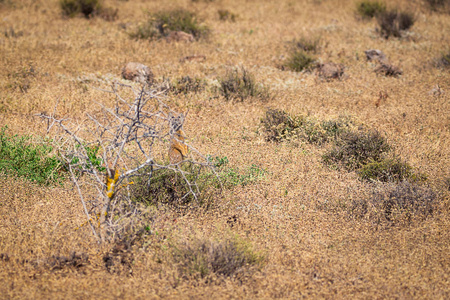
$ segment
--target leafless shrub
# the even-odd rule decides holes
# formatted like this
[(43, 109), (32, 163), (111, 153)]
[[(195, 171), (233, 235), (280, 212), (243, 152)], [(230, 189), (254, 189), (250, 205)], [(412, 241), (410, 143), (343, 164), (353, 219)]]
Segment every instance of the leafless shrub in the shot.
[(352, 213), (359, 217), (367, 216), (373, 221), (377, 223), (383, 222), (387, 222), (392, 224), (399, 223), (406, 221), (408, 223), (415, 219), (420, 220), (432, 215), (435, 211), (435, 207), (437, 199), (437, 195), (433, 190), (427, 187), (405, 181), (397, 184), (393, 183), (389, 183), (377, 185), (374, 190), (370, 198), (354, 202), (351, 208)]
[[(194, 148), (186, 144), (184, 136), (180, 134), (184, 119), (163, 102), (163, 92), (147, 89), (145, 84), (140, 90), (134, 90), (130, 85), (113, 84), (111, 92), (116, 98), (116, 105), (111, 108), (100, 105), (100, 111), (88, 113), (85, 121), (77, 124), (70, 123), (69, 119), (52, 116), (42, 116), (48, 120), (49, 129), (55, 126), (61, 133), (56, 140), (59, 145), (59, 154), (69, 173), (78, 193), (93, 234), (100, 240), (116, 240), (124, 238), (129, 232), (137, 232), (152, 221), (153, 213), (147, 206), (138, 201), (133, 201), (132, 188), (135, 182), (150, 183), (155, 173), (161, 170), (169, 170), (177, 175), (184, 184), (185, 190), (181, 198), (191, 197), (195, 204), (199, 196), (199, 189), (196, 180), (200, 174), (190, 174), (188, 170), (181, 168), (184, 163), (201, 166), (190, 170), (197, 172), (208, 168), (214, 174), (214, 169), (207, 159)], [(168, 162), (167, 154), (174, 149), (182, 153), (181, 160)], [(126, 93), (134, 95), (134, 99), (130, 101), (121, 96)]]
[(385, 11), (378, 14), (377, 17), (378, 23), (380, 27), (380, 31), (381, 35), (387, 39), (392, 36), (395, 37), (400, 38), (403, 32), (411, 28), (415, 21), (413, 14), (408, 12), (401, 12), (394, 10), (390, 11)]

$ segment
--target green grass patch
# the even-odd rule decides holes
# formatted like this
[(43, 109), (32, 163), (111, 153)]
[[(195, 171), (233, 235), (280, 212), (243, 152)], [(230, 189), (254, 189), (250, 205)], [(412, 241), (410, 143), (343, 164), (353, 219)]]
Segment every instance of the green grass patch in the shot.
[(130, 34), (131, 38), (144, 39), (157, 39), (167, 37), (171, 31), (181, 31), (193, 35), (196, 40), (207, 37), (210, 31), (208, 27), (200, 22), (195, 13), (185, 10), (180, 9), (176, 10), (163, 11), (150, 14), (147, 21), (145, 23), (138, 27), (136, 31)]
[(415, 173), (412, 167), (408, 163), (404, 162), (397, 158), (393, 158), (389, 159), (382, 159), (379, 161), (370, 161), (366, 164), (361, 167), (357, 172), (360, 177), (365, 180), (375, 180), (383, 182), (399, 182), (407, 180), (415, 182), (418, 181), (425, 181), (427, 177), (423, 174), (419, 174)]
[(0, 131), (0, 171), (4, 173), (26, 178), (31, 181), (42, 185), (61, 184), (65, 178), (61, 162), (56, 154), (52, 154), (53, 148), (51, 145), (51, 140), (46, 140), (42, 143), (36, 144), (32, 144), (32, 137), (27, 135), (21, 136), (16, 135), (12, 136), (6, 134), (7, 126), (3, 126)]
[(306, 70), (310, 70), (314, 68), (317, 59), (306, 51), (301, 49), (295, 49), (290, 55), (284, 64), (283, 67), (288, 69), (292, 71), (299, 72)]
[(376, 16), (381, 13), (386, 11), (386, 6), (384, 3), (377, 1), (362, 1), (357, 4), (357, 13), (360, 15), (365, 18), (372, 18)]

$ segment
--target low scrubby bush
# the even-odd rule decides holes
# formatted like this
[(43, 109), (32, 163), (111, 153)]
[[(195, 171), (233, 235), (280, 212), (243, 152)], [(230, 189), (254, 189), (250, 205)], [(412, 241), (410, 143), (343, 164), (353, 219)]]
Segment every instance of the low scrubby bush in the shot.
[(377, 1), (369, 1), (365, 0), (360, 2), (357, 5), (357, 10), (358, 14), (365, 18), (372, 18), (376, 16), (381, 13), (386, 11), (386, 6), (384, 3)]
[[(448, 0), (426, 0), (427, 3), (430, 9), (434, 11), (439, 11), (446, 8), (450, 8), (450, 1)], [(450, 12), (449, 10), (448, 12)]]
[(149, 16), (147, 22), (140, 26), (135, 32), (131, 33), (131, 37), (141, 39), (155, 39), (167, 37), (171, 31), (181, 31), (192, 35), (197, 40), (207, 36), (209, 32), (209, 28), (205, 25), (200, 23), (195, 13), (181, 9), (176, 10), (164, 11), (151, 14)]
[(375, 131), (365, 132), (349, 132), (351, 131), (341, 134), (333, 148), (323, 155), (323, 159), (326, 164), (332, 164), (336, 163), (342, 165), (348, 170), (355, 170), (372, 161), (380, 161), (384, 153), (391, 149), (386, 141), (379, 132)]
[(397, 38), (401, 37), (404, 31), (410, 29), (413, 25), (415, 20), (413, 14), (408, 12), (400, 12), (396, 10), (392, 10), (390, 11), (386, 11), (381, 13), (377, 15), (377, 20), (380, 27), (380, 31), (381, 35), (387, 39), (392, 36)]
[(227, 100), (236, 100), (243, 101), (248, 98), (257, 98), (262, 100), (266, 100), (270, 98), (269, 90), (261, 84), (257, 83), (253, 75), (244, 68), (228, 71), (224, 78), (219, 78), (219, 82), (220, 86), (218, 89), (219, 93)]
[(266, 141), (272, 141), (279, 142), (283, 140), (297, 139), (302, 139), (309, 143), (320, 145), (329, 141), (337, 138), (339, 135), (348, 130), (351, 123), (347, 118), (341, 117), (334, 120), (318, 121), (311, 118), (307, 118), (303, 116), (292, 116), (285, 112), (286, 111), (269, 109), (266, 113), (265, 117), (261, 120), (266, 136)]
[(186, 241), (173, 246), (173, 251), (172, 253), (174, 261), (178, 264), (181, 275), (188, 278), (195, 277), (203, 278), (213, 274), (228, 277), (232, 277), (246, 274), (259, 267), (263, 261), (263, 257), (254, 251), (249, 243), (233, 237), (234, 238), (226, 238), (220, 241), (213, 241), (209, 239), (196, 239), (192, 241)]
[(436, 209), (437, 199), (437, 195), (433, 190), (428, 187), (415, 184), (407, 181), (397, 183), (386, 183), (377, 186), (369, 198), (355, 202), (351, 208), (352, 215), (361, 216), (369, 216), (369, 218), (377, 222), (381, 222), (386, 221), (390, 223), (410, 222), (414, 219), (420, 220), (432, 215)]
[(53, 154), (53, 148), (50, 141), (45, 141), (40, 144), (33, 144), (31, 136), (17, 136), (19, 135), (10, 136), (6, 134), (7, 126), (0, 129), (0, 171), (9, 174), (25, 178), (36, 183), (44, 185), (55, 184), (61, 184), (65, 177), (62, 168), (62, 164), (56, 154)]

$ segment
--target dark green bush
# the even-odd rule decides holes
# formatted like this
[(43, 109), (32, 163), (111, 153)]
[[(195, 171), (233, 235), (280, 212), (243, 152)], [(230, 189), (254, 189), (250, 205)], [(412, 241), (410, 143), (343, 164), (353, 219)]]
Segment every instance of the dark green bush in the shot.
[(227, 72), (226, 76), (223, 78), (219, 78), (219, 82), (220, 86), (218, 90), (221, 95), (227, 100), (236, 100), (243, 101), (248, 98), (258, 98), (262, 100), (266, 100), (270, 98), (270, 95), (267, 88), (263, 87), (261, 84), (257, 84), (255, 79), (253, 75), (249, 73), (246, 69), (242, 68), (241, 70), (235, 69)]
[(384, 153), (391, 149), (390, 147), (382, 136), (377, 132), (352, 132), (345, 132), (339, 136), (333, 148), (323, 155), (323, 159), (326, 164), (333, 164), (335, 163), (343, 165), (348, 170), (356, 170), (360, 168), (364, 165), (372, 161), (380, 161)]
[(141, 39), (155, 39), (167, 37), (171, 31), (181, 31), (193, 35), (196, 40), (197, 40), (208, 35), (210, 30), (207, 26), (200, 23), (196, 15), (189, 11), (180, 9), (178, 10), (164, 11), (152, 14), (150, 14), (148, 20), (142, 26), (138, 27), (137, 31), (132, 33), (130, 37)]
[(288, 69), (296, 72), (300, 72), (304, 70), (310, 70), (315, 66), (316, 58), (312, 56), (305, 51), (306, 50), (297, 49), (292, 52), (290, 56), (287, 60), (284, 65), (284, 67)]
[(185, 277), (199, 277), (204, 278), (212, 274), (220, 275), (226, 277), (230, 277), (244, 275), (259, 267), (263, 261), (263, 257), (254, 251), (250, 244), (236, 238), (227, 238), (221, 241), (212, 241), (209, 239), (196, 239), (192, 241), (187, 241), (173, 246), (173, 257), (175, 261), (179, 266), (180, 273)]
[(9, 136), (6, 134), (7, 126), (0, 129), (0, 171), (9, 174), (25, 178), (29, 180), (43, 185), (56, 184), (61, 184), (65, 177), (62, 169), (62, 165), (56, 154), (52, 154), (53, 148), (50, 144), (51, 141), (47, 141), (41, 144), (32, 144), (30, 136), (17, 136), (19, 135)]
[(379, 161), (370, 161), (364, 165), (358, 170), (358, 174), (362, 179), (367, 180), (376, 180), (384, 182), (398, 182), (407, 180), (414, 181), (422, 181), (426, 179), (425, 175), (416, 174), (411, 166), (397, 158), (390, 159), (383, 159)]
[(380, 27), (380, 32), (383, 37), (388, 38), (391, 36), (396, 37), (401, 37), (404, 31), (410, 29), (413, 25), (415, 20), (413, 14), (408, 12), (399, 12), (395, 10), (390, 11), (386, 11), (381, 13), (377, 15), (377, 20)]
[(365, 18), (372, 18), (376, 16), (381, 13), (386, 11), (386, 6), (384, 3), (377, 1), (368, 1), (364, 0), (366, 1), (362, 1), (357, 4), (357, 10), (358, 14)]
[(81, 13), (87, 18), (91, 17), (99, 13), (102, 8), (102, 4), (100, 0), (60, 0), (60, 6), (64, 15), (69, 17), (73, 17)]

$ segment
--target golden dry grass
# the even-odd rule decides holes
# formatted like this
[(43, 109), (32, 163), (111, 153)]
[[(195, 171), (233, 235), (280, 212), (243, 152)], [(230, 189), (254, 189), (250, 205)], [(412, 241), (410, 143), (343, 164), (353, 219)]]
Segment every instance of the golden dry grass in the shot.
[[(179, 298), (411, 298), (448, 299), (450, 295), (450, 230), (448, 181), (450, 177), (450, 70), (434, 67), (433, 60), (448, 50), (450, 26), (449, 14), (432, 13), (422, 1), (397, 1), (387, 6), (405, 8), (414, 12), (417, 20), (407, 38), (385, 40), (375, 31), (376, 21), (363, 21), (355, 16), (355, 1), (244, 1), (231, 0), (201, 1), (105, 1), (106, 5), (119, 9), (119, 19), (109, 23), (99, 18), (62, 18), (57, 1), (10, 0), (16, 5), (0, 4), (0, 28), (4, 33), (0, 38), (0, 127), (7, 124), (13, 133), (46, 135), (45, 125), (35, 114), (52, 111), (58, 101), (58, 115), (81, 120), (87, 110), (94, 109), (94, 101), (111, 106), (113, 97), (92, 88), (98, 78), (120, 79), (121, 69), (126, 62), (135, 61), (148, 65), (160, 81), (163, 77), (178, 78), (186, 75), (205, 79), (211, 87), (230, 67), (243, 66), (271, 90), (272, 98), (266, 101), (254, 99), (240, 103), (228, 102), (209, 89), (198, 94), (173, 97), (167, 101), (176, 110), (189, 112), (184, 128), (191, 144), (205, 154), (229, 158), (231, 167), (257, 165), (267, 170), (263, 179), (247, 186), (237, 186), (214, 198), (214, 207), (207, 210), (193, 209), (179, 213), (168, 208), (157, 211), (152, 226), (157, 233), (146, 238), (147, 247), (132, 247), (132, 264), (116, 272), (108, 272), (102, 258), (112, 245), (98, 246), (88, 229), (75, 230), (84, 220), (80, 200), (68, 184), (66, 188), (43, 188), (14, 177), (1, 176), (0, 184), (0, 298), (52, 299)], [(427, 183), (438, 195), (437, 211), (429, 218), (408, 223), (374, 225), (372, 220), (349, 215), (348, 208), (352, 201), (369, 197), (373, 188), (371, 184), (359, 180), (356, 173), (330, 169), (320, 161), (325, 148), (301, 142), (266, 143), (260, 121), (268, 108), (282, 109), (295, 114), (307, 114), (320, 120), (347, 115), (357, 123), (381, 131), (399, 156), (429, 178)], [(235, 235), (248, 242), (265, 257), (261, 268), (237, 278), (214, 276), (204, 279), (182, 277), (169, 254), (172, 243), (198, 238), (220, 239)], [(188, 44), (131, 40), (127, 33), (145, 20), (144, 10), (155, 11), (173, 8), (184, 8), (196, 12), (212, 30), (209, 39)], [(295, 73), (277, 68), (289, 51), (286, 43), (302, 36), (320, 37), (322, 42), (318, 55), (321, 61), (345, 64), (346, 77), (341, 80), (323, 81), (314, 73)], [(375, 65), (366, 61), (363, 50), (380, 48), (393, 64), (402, 67), (403, 75), (398, 78), (385, 77), (374, 72)], [(50, 268), (48, 258), (69, 255), (74, 252), (89, 254), (89, 263), (81, 267)], [(237, 15), (236, 22), (219, 21), (219, 9), (227, 9)], [(180, 58), (191, 55), (205, 55), (205, 62), (180, 62)], [(428, 93), (438, 83), (445, 93), (435, 97)], [(380, 92), (389, 94), (386, 99), (378, 101)]]

